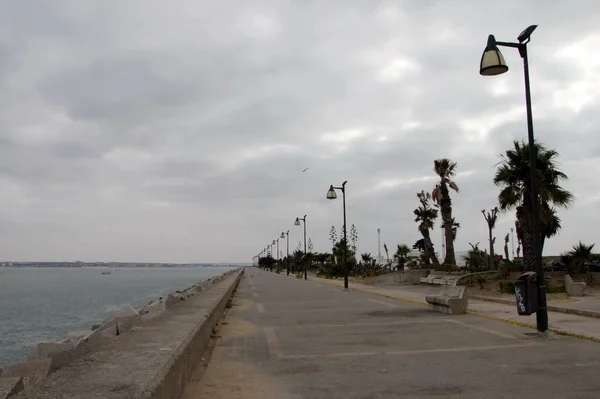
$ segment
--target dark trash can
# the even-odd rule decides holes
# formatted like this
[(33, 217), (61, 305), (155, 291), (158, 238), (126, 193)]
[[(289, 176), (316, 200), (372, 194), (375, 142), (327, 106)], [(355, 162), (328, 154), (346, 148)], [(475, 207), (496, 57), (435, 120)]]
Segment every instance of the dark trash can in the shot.
[(517, 309), (519, 315), (530, 315), (538, 311), (538, 295), (536, 277), (536, 272), (526, 272), (519, 276), (515, 282), (514, 281)]

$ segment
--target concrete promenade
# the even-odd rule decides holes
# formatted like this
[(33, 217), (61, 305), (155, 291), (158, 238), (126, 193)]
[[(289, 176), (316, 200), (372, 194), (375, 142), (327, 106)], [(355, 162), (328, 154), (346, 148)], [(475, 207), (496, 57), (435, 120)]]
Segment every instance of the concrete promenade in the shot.
[[(600, 342), (600, 319), (596, 317), (591, 317), (550, 311), (549, 316), (549, 328), (556, 333), (585, 337)], [(419, 304), (426, 305), (425, 297), (430, 294), (435, 294), (441, 291), (441, 286), (423, 285), (401, 285), (373, 286), (350, 281), (350, 286), (359, 291)], [(469, 298), (469, 304), (468, 311), (473, 314), (524, 326), (534, 329), (536, 324), (536, 315), (519, 316), (514, 302), (506, 303), (491, 302), (490, 300), (478, 300)], [(575, 302), (564, 302), (556, 303), (549, 301), (550, 307), (569, 307), (576, 310), (587, 310), (596, 314), (598, 310), (595, 298), (584, 297)], [(343, 287), (343, 280), (329, 280), (312, 277), (317, 282), (340, 287)], [(469, 288), (469, 294), (477, 294), (478, 288)]]
[(531, 329), (499, 322), (473, 315), (450, 316), (432, 312), (422, 305), (354, 290), (346, 292), (339, 286), (316, 279), (305, 281), (248, 267), (220, 333), (220, 337), (207, 367), (201, 365), (184, 391), (183, 398), (323, 399), (446, 398), (597, 398), (600, 390), (600, 344), (553, 334), (547, 339), (538, 339)]

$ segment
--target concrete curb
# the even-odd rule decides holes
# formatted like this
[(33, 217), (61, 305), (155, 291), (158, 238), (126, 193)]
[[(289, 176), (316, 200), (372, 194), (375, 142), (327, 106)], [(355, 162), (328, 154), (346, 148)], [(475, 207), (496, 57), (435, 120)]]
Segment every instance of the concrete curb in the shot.
[[(536, 326), (532, 324), (489, 315), (483, 313), (467, 310), (466, 314), (484, 318), (495, 321), (536, 330)], [(548, 331), (558, 335), (599, 343), (600, 343), (600, 339), (591, 336), (575, 333), (560, 329), (553, 328), (549, 328)], [(365, 290), (358, 288), (350, 288), (356, 291), (370, 294), (414, 304), (428, 306), (426, 302), (419, 301), (398, 296), (389, 295)], [(325, 278), (320, 280), (325, 280), (325, 283), (337, 286), (338, 284), (328, 282)], [(502, 300), (498, 300), (508, 302), (508, 304), (514, 305), (514, 303), (510, 303), (510, 301)], [(471, 299), (479, 299), (474, 296), (470, 296)], [(506, 304), (505, 302), (497, 302), (499, 303)], [(489, 301), (493, 303), (497, 301)]]
[[(570, 314), (587, 317), (596, 318), (600, 319), (600, 312), (589, 311), (585, 310), (565, 308), (551, 305), (547, 307), (548, 311), (559, 313)], [(486, 296), (471, 295), (470, 298), (472, 299), (503, 304), (509, 305), (516, 306), (515, 302), (510, 300), (497, 298), (485, 297)]]
[(238, 274), (229, 288), (219, 299), (210, 311), (208, 318), (204, 319), (188, 336), (186, 340), (177, 349), (169, 363), (165, 364), (157, 374), (152, 385), (146, 388), (139, 398), (150, 399), (166, 399), (179, 398), (182, 394), (196, 367), (199, 363), (209, 343), (213, 329), (223, 316), (227, 305), (237, 288), (244, 273), (244, 268)]

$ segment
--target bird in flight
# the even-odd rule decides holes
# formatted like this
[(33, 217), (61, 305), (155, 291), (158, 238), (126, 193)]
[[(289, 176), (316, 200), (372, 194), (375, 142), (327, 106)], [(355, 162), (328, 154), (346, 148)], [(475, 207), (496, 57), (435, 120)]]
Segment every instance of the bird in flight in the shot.
[(310, 169), (311, 168), (305, 168), (305, 169), (301, 171), (304, 172)]

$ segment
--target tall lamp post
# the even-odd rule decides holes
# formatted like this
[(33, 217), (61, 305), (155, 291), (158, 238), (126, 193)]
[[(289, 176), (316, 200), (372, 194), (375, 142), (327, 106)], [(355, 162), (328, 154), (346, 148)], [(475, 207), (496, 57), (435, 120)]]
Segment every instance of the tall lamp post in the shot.
[(348, 181), (344, 181), (340, 187), (335, 187), (331, 185), (327, 193), (326, 198), (332, 200), (337, 198), (335, 190), (341, 190), (343, 198), (343, 228), (344, 242), (343, 253), (344, 275), (344, 288), (348, 290), (348, 277), (349, 275), (347, 261), (347, 238), (346, 215), (346, 207), (345, 186)]
[[(304, 222), (303, 223), (304, 229), (304, 251), (305, 259), (307, 254), (306, 245), (306, 216), (308, 215), (304, 215), (304, 217), (302, 218), (297, 217), (294, 223), (295, 226), (299, 226), (301, 225), (300, 221)], [(307, 266), (305, 262), (304, 273), (304, 279), (307, 280)], [(305, 261), (306, 263), (306, 258)]]
[(279, 239), (278, 237), (276, 241), (277, 243), (277, 260), (281, 259), (280, 258), (279, 251)]
[(289, 230), (286, 232), (282, 232), (280, 238), (286, 238), (287, 235), (286, 248), (286, 271), (288, 276), (290, 274), (289, 263)]
[(498, 46), (517, 48), (523, 61), (528, 134), (530, 178), (530, 187), (532, 199), (533, 239), (533, 247), (535, 263), (539, 308), (536, 314), (537, 329), (540, 336), (547, 336), (548, 320), (545, 278), (542, 260), (539, 192), (536, 161), (537, 157), (535, 145), (532, 112), (531, 95), (527, 46), (531, 35), (538, 25), (531, 25), (518, 35), (518, 43), (496, 41), (494, 35), (489, 35), (487, 45), (480, 60), (480, 74), (484, 76), (493, 76), (502, 74), (508, 71), (508, 67)]

